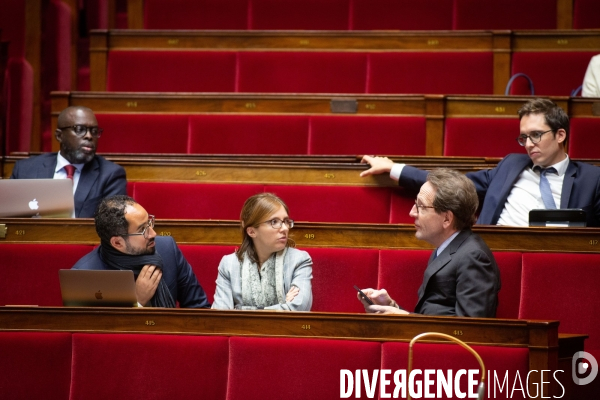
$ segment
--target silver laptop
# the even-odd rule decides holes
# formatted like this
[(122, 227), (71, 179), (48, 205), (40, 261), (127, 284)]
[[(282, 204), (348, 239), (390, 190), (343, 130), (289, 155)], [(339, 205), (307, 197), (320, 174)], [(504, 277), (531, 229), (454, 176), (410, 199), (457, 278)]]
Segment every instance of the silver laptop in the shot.
[(63, 305), (73, 307), (133, 307), (137, 306), (137, 301), (133, 271), (129, 270), (70, 270), (60, 269), (59, 275)]
[(74, 208), (73, 183), (71, 179), (4, 179), (0, 181), (0, 217), (59, 217), (70, 218)]

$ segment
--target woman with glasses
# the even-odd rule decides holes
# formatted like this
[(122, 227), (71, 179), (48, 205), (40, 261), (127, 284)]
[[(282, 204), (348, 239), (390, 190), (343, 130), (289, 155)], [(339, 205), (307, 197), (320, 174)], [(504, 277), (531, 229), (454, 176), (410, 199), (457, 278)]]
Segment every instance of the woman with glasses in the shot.
[(296, 311), (310, 311), (312, 303), (312, 291), (311, 287), (312, 271), (312, 261), (307, 252), (293, 248), (294, 242), (289, 237), (289, 232), (295, 222), (289, 218), (288, 207), (280, 198), (270, 193), (262, 193), (253, 196), (246, 200), (240, 215), (242, 242), (239, 248), (232, 254), (223, 257), (218, 269), (217, 286), (212, 309), (238, 309), (249, 310), (262, 309)]

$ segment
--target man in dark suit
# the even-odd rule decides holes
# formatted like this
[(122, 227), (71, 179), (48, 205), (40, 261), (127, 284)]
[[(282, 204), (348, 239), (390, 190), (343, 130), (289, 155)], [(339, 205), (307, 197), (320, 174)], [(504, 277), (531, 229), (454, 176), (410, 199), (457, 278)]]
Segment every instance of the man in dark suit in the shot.
[(154, 216), (148, 214), (144, 208), (130, 197), (120, 195), (106, 198), (101, 201), (95, 216), (96, 230), (101, 240), (100, 246), (83, 257), (74, 265), (72, 269), (99, 270), (132, 270), (136, 279), (136, 292), (139, 306), (167, 307), (171, 308), (176, 306), (177, 301), (181, 307), (207, 308), (211, 306), (191, 267), (172, 238), (168, 236), (157, 236), (154, 230)]
[[(533, 209), (568, 208), (581, 208), (587, 212), (587, 226), (600, 226), (600, 168), (584, 163), (570, 160), (565, 151), (565, 145), (569, 132), (569, 119), (565, 112), (554, 103), (546, 99), (529, 100), (519, 111), (520, 123), (520, 134), (517, 138), (518, 143), (526, 148), (527, 154), (509, 154), (493, 169), (467, 173), (466, 176), (472, 180), (483, 203), (477, 223), (516, 226), (528, 226), (529, 211)], [(398, 180), (400, 185), (408, 189), (417, 190), (425, 181), (428, 172), (400, 164), (395, 164), (387, 158), (365, 156), (362, 161), (372, 166), (360, 176), (389, 172), (392, 178)]]
[(11, 175), (11, 179), (64, 179), (69, 178), (73, 179), (74, 201), (75, 208), (73, 217), (84, 218), (94, 217), (94, 211), (103, 197), (120, 194), (126, 194), (126, 177), (124, 169), (96, 154), (97, 143), (102, 131), (98, 126), (97, 120), (91, 109), (79, 106), (71, 106), (61, 112), (58, 118), (58, 127), (54, 135), (60, 144), (60, 150), (58, 154), (50, 153), (18, 161), (15, 165)]
[[(495, 317), (501, 283), (499, 271), (492, 253), (483, 240), (470, 229), (475, 219), (475, 215), (478, 205), (478, 198), (473, 183), (463, 175), (453, 170), (438, 169), (431, 172), (422, 186), (410, 214), (415, 219), (416, 237), (429, 243), (436, 247), (430, 259), (424, 274), (423, 282), (418, 292), (419, 299), (413, 312), (422, 314), (433, 315), (474, 317)], [(390, 297), (385, 289), (363, 289), (364, 294), (375, 304), (370, 305), (358, 295), (368, 313), (401, 314), (409, 314)]]

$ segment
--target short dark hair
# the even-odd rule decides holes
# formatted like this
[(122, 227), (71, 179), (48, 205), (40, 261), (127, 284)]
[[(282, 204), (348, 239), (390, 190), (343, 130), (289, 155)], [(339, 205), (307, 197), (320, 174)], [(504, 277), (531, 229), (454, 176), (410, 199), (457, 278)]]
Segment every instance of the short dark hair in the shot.
[(570, 122), (567, 113), (560, 107), (549, 99), (538, 98), (527, 101), (519, 110), (518, 113), (520, 121), (525, 116), (532, 114), (544, 114), (546, 124), (552, 129), (553, 135), (560, 129), (565, 130), (566, 134), (565, 143), (568, 138), (570, 130)]
[(125, 210), (128, 205), (132, 206), (138, 203), (132, 198), (125, 195), (117, 195), (115, 196), (107, 197), (102, 200), (95, 211), (95, 224), (96, 232), (103, 242), (109, 242), (112, 237), (124, 235), (128, 233), (129, 224), (125, 217)]
[(470, 228), (476, 220), (475, 216), (479, 203), (478, 197), (474, 183), (464, 175), (454, 170), (443, 168), (432, 170), (428, 175), (427, 180), (436, 190), (433, 206), (436, 212), (440, 212), (451, 211), (454, 215), (454, 228), (458, 230), (462, 230)]

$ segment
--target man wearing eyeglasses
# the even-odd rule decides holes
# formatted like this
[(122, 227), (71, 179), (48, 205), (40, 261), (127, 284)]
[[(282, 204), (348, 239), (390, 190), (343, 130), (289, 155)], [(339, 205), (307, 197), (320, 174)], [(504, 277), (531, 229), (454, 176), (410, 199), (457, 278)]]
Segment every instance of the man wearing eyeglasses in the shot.
[(131, 197), (119, 195), (106, 198), (102, 200), (95, 214), (95, 222), (96, 230), (101, 240), (100, 246), (80, 259), (72, 269), (101, 270), (132, 270), (136, 279), (136, 295), (140, 306), (164, 307), (173, 308), (178, 301), (181, 307), (207, 308), (211, 306), (191, 267), (172, 238), (168, 236), (157, 236), (154, 230), (154, 216), (148, 214), (144, 208)]
[(74, 211), (72, 217), (83, 218), (91, 218), (101, 199), (107, 196), (122, 194), (126, 194), (126, 177), (124, 169), (100, 156), (96, 155), (97, 143), (102, 131), (92, 110), (86, 107), (76, 106), (71, 106), (62, 111), (58, 118), (58, 127), (54, 134), (60, 145), (60, 153), (49, 153), (19, 161), (15, 165), (12, 172), (11, 179), (73, 179)]
[[(520, 134), (517, 138), (517, 142), (526, 149), (527, 154), (509, 154), (494, 169), (471, 172), (465, 175), (474, 182), (479, 198), (484, 198), (482, 207), (477, 223), (492, 225), (529, 226), (529, 211), (533, 209), (581, 208), (587, 212), (587, 226), (600, 226), (600, 168), (584, 163), (570, 160), (565, 151), (565, 145), (569, 132), (569, 119), (566, 113), (552, 101), (545, 99), (533, 99), (524, 104), (518, 112), (520, 120)], [(387, 158), (365, 156), (361, 162), (370, 164), (370, 168), (360, 174), (365, 176), (387, 172), (405, 188), (416, 191), (425, 182), (428, 172), (402, 164), (396, 164)]]

